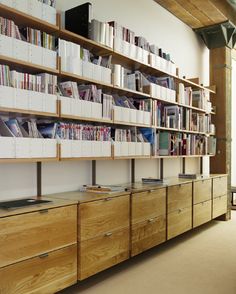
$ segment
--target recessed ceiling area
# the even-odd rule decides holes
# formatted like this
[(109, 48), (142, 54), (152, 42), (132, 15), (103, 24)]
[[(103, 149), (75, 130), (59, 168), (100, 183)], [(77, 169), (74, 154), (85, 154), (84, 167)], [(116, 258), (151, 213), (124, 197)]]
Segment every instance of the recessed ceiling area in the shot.
[(236, 26), (236, 11), (234, 7), (236, 7), (236, 0), (153, 0), (169, 11), (178, 18), (189, 26), (194, 29), (212, 25), (220, 23), (225, 22), (229, 20)]

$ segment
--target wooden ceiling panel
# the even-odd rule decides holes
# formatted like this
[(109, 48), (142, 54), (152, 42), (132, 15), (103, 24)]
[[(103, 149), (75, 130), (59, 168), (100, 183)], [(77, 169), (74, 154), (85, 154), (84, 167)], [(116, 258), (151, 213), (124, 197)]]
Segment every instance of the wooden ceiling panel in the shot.
[(230, 20), (236, 25), (236, 13), (235, 11), (226, 0), (153, 0), (168, 10), (177, 17), (188, 25), (193, 28), (198, 28), (216, 24)]

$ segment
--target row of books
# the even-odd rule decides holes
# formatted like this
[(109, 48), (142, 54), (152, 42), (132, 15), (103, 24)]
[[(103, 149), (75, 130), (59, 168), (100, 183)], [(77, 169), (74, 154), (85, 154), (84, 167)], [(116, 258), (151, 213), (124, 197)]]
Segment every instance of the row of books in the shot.
[(192, 110), (177, 106), (166, 106), (161, 102), (153, 101), (152, 105), (153, 107), (153, 122), (154, 126), (170, 128), (182, 130), (201, 132), (208, 133), (214, 133), (213, 128), (211, 121), (211, 116), (201, 113), (197, 113)]
[(114, 104), (114, 105), (126, 108), (151, 112), (151, 109), (152, 103), (151, 99), (137, 99), (124, 96), (120, 96), (116, 94), (114, 96), (113, 94)]
[(45, 21), (54, 25), (56, 25), (56, 16), (57, 12), (55, 7), (56, 5), (56, 0), (0, 0), (0, 3), (15, 9), (23, 12), (24, 13), (28, 14), (31, 16), (39, 18), (41, 20)]
[(112, 129), (112, 137), (113, 141), (118, 142), (147, 142), (147, 140), (140, 130), (134, 129), (136, 128), (130, 129), (131, 128), (125, 129), (115, 128), (117, 129)]
[(46, 73), (39, 74), (35, 75), (16, 71), (17, 70), (10, 70), (10, 68), (8, 65), (4, 65), (0, 64), (0, 85), (5, 86), (12, 87), (20, 89), (30, 90), (43, 93), (56, 95), (57, 89), (57, 76)]
[(17, 39), (23, 41), (51, 50), (55, 50), (55, 37), (39, 30), (30, 28), (28, 27), (23, 27), (19, 28), (14, 22), (14, 21), (7, 19), (3, 17), (0, 17), (0, 34)]
[(88, 37), (93, 40), (104, 45), (108, 47), (113, 48), (113, 27), (109, 25), (110, 24), (106, 22), (102, 22), (95, 19), (92, 19), (91, 23), (89, 27), (89, 32)]
[(153, 155), (158, 156), (168, 156), (191, 155), (214, 155), (216, 151), (216, 138), (190, 134), (186, 134), (163, 132), (159, 132), (154, 134)]

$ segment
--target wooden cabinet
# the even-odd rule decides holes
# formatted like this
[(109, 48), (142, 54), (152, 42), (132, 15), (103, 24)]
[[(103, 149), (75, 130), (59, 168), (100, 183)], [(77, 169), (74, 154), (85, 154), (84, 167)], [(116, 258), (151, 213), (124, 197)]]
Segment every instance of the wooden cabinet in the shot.
[(37, 293), (50, 294), (61, 290), (77, 282), (77, 245), (72, 245), (65, 248), (32, 258), (26, 260), (15, 264), (0, 268), (0, 294), (14, 294)]
[(40, 210), (36, 212), (16, 215), (8, 217), (0, 218), (0, 267), (1, 267), (24, 260), (31, 257), (76, 243), (77, 239), (77, 226), (76, 222), (77, 216), (77, 205), (71, 205), (73, 206), (68, 206), (44, 210)]
[(194, 181), (193, 184), (193, 204), (195, 204), (210, 200), (211, 200), (212, 196), (211, 197), (212, 191), (212, 180), (210, 179), (205, 179), (207, 180)]
[(227, 212), (227, 176), (219, 176), (221, 177), (213, 178), (213, 201), (212, 218), (215, 218), (224, 214)]
[(79, 252), (78, 275), (78, 279), (82, 280), (101, 271), (129, 258), (130, 246), (130, 195), (126, 195), (122, 196), (116, 197), (85, 203), (80, 203), (78, 209), (79, 213), (79, 233), (78, 238), (79, 244), (78, 248)]
[(212, 200), (207, 200), (209, 201), (202, 202), (194, 205), (193, 208), (193, 226), (194, 228), (203, 224), (211, 220), (212, 210)]
[(181, 184), (173, 186), (168, 187), (167, 201), (168, 213), (174, 212), (175, 211), (186, 207), (190, 207), (192, 204), (192, 183), (189, 183), (185, 184)]
[(192, 183), (186, 183), (168, 187), (167, 199), (167, 239), (170, 239), (191, 229), (192, 227)]
[(136, 193), (132, 194), (132, 223), (136, 223), (144, 221), (150, 218), (154, 218), (161, 215), (165, 215), (166, 213), (166, 190), (167, 189), (163, 188), (161, 189), (151, 190), (146, 192)]
[(213, 198), (213, 206), (212, 217), (215, 218), (224, 214), (227, 212), (227, 195), (223, 195), (223, 196)]
[(145, 221), (138, 223), (132, 225), (132, 244), (131, 255), (134, 256), (163, 242), (166, 240), (166, 215), (162, 215), (152, 219), (149, 219)]
[(166, 240), (166, 188), (162, 188), (153, 190), (137, 193), (132, 194), (131, 222), (132, 226), (131, 231), (132, 235), (131, 244), (131, 255), (134, 256), (163, 242)]
[(227, 176), (219, 176), (221, 177), (213, 178), (213, 198), (218, 197), (224, 195), (228, 194), (227, 193)]
[(129, 228), (125, 228), (114, 232), (110, 232), (94, 238), (84, 241), (79, 244), (80, 248), (79, 261), (79, 280), (82, 280), (101, 271), (121, 262), (129, 258), (129, 244), (130, 240), (129, 235), (130, 235)]
[(191, 229), (192, 227), (192, 207), (186, 207), (188, 208), (183, 208), (176, 211), (170, 213), (167, 217), (168, 230), (167, 231), (167, 238), (168, 240), (181, 234)]
[(129, 226), (130, 203), (129, 205), (130, 198), (129, 194), (124, 196), (109, 198), (110, 197), (101, 200), (85, 203), (80, 204), (78, 213), (79, 217), (78, 219), (79, 235), (79, 240), (81, 241), (96, 237), (97, 236), (101, 236), (106, 233), (115, 230), (124, 228)]

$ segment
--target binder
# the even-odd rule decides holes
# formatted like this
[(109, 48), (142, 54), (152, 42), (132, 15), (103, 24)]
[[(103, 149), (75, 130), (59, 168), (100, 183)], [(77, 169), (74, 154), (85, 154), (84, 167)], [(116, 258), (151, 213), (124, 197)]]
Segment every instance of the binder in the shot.
[(65, 28), (70, 31), (85, 37), (88, 38), (91, 25), (92, 15), (92, 4), (88, 2), (85, 3), (66, 11), (65, 12)]

